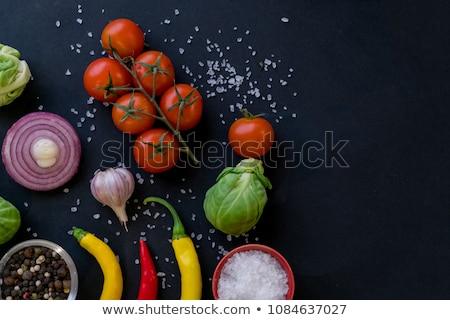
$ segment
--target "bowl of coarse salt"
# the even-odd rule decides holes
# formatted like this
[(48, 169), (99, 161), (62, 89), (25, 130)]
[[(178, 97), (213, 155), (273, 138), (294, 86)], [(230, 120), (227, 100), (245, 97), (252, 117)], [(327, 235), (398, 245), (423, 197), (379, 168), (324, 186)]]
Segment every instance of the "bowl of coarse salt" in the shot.
[(293, 299), (295, 284), (294, 276), (291, 267), (285, 258), (277, 251), (270, 247), (259, 244), (247, 244), (238, 247), (232, 250), (221, 259), (215, 269), (212, 280), (212, 290), (214, 299), (219, 300), (289, 300)]

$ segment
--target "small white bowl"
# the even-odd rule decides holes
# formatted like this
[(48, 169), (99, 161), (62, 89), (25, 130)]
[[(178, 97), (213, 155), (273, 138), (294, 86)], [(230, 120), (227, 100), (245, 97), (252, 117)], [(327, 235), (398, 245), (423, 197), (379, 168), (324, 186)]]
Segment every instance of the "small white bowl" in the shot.
[[(30, 240), (24, 241), (14, 246), (9, 250), (5, 254), (0, 261), (0, 280), (3, 279), (3, 270), (7, 263), (14, 254), (19, 251), (28, 247), (45, 247), (50, 249), (54, 251), (59, 254), (64, 261), (65, 261), (70, 273), (71, 283), (71, 288), (67, 300), (75, 300), (77, 295), (78, 287), (78, 275), (76, 267), (74, 262), (71, 257), (67, 252), (67, 251), (57, 244), (53, 242), (47, 240), (39, 239), (34, 239)], [(1, 289), (1, 284), (0, 287), (0, 299), (3, 299)]]

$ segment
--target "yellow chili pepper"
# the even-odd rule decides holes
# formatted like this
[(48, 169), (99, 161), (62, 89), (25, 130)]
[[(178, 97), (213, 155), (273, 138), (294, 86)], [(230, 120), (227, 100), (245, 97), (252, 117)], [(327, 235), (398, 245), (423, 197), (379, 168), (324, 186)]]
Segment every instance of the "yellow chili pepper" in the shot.
[(170, 212), (174, 221), (172, 237), (172, 245), (181, 275), (181, 293), (180, 300), (200, 300), (202, 295), (202, 279), (200, 266), (198, 256), (191, 238), (186, 235), (184, 227), (177, 213), (172, 205), (162, 198), (154, 197), (149, 197), (144, 200), (144, 205), (150, 202), (156, 202), (166, 207)]
[(73, 236), (78, 240), (79, 244), (91, 254), (92, 254), (99, 264), (103, 273), (104, 279), (103, 287), (100, 300), (120, 300), (122, 295), (123, 287), (123, 278), (120, 265), (112, 249), (104, 242), (91, 233), (79, 228), (73, 228)]

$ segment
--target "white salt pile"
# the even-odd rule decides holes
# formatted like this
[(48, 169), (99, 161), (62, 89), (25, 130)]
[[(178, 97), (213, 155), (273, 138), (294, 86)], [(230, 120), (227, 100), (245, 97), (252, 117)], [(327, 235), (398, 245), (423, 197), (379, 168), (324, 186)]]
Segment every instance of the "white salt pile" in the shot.
[(226, 300), (280, 300), (285, 299), (288, 291), (288, 280), (286, 272), (275, 258), (269, 254), (259, 250), (249, 250), (236, 253), (230, 257), (224, 265), (219, 279), (217, 292), (219, 299)]

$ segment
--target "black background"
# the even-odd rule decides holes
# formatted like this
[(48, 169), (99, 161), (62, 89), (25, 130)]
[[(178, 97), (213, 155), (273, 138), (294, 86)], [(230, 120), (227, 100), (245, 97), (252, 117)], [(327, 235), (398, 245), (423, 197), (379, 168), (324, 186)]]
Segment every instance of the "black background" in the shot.
[[(102, 275), (93, 257), (81, 248), (70, 234), (72, 226), (81, 227), (106, 240), (119, 257), (124, 275), (124, 299), (136, 299), (139, 284), (138, 239), (145, 236), (161, 276), (159, 299), (179, 299), (179, 275), (169, 240), (172, 221), (168, 216), (156, 218), (144, 215), (145, 210), (164, 212), (162, 208), (142, 207), (141, 202), (147, 195), (169, 196), (197, 246), (203, 273), (205, 299), (212, 299), (211, 279), (214, 268), (224, 253), (246, 242), (267, 244), (281, 252), (291, 264), (296, 280), (295, 299), (450, 299), (450, 255), (449, 120), (449, 41), (448, 6), (445, 2), (416, 4), (406, 1), (173, 1), (30, 1), (17, 0), (3, 3), (0, 13), (0, 42), (17, 48), (30, 66), (33, 77), (22, 96), (12, 104), (0, 108), (0, 140), (17, 119), (32, 111), (45, 110), (64, 116), (78, 130), (83, 152), (79, 173), (65, 187), (49, 192), (32, 192), (11, 181), (2, 164), (0, 194), (20, 209), (23, 221), (20, 231), (9, 243), (0, 246), (1, 255), (17, 242), (35, 237), (51, 240), (63, 246), (75, 260), (80, 278), (78, 299), (97, 299), (101, 291)], [(151, 48), (164, 51), (174, 62), (178, 82), (194, 83), (205, 97), (205, 112), (201, 123), (194, 131), (194, 140), (205, 146), (224, 146), (229, 125), (239, 114), (237, 106), (244, 103), (253, 113), (264, 113), (275, 127), (277, 145), (265, 159), (266, 173), (273, 185), (265, 211), (257, 227), (245, 236), (231, 238), (211, 229), (203, 214), (202, 205), (204, 194), (222, 169), (239, 161), (225, 145), (218, 154), (205, 147), (196, 149), (197, 156), (203, 160), (200, 168), (177, 168), (166, 173), (152, 176), (140, 170), (127, 154), (133, 138), (123, 137), (111, 122), (109, 108), (96, 101), (90, 105), (82, 83), (83, 70), (93, 59), (102, 55), (99, 39), (101, 31), (108, 21), (120, 17), (130, 18), (140, 25)], [(94, 200), (89, 191), (89, 179), (107, 158), (101, 147), (108, 141), (122, 142), (123, 154), (110, 165), (124, 162), (134, 174), (140, 174), (145, 182), (137, 185), (127, 211), (130, 218), (129, 233), (125, 232), (112, 212)], [(251, 74), (240, 87), (211, 97), (217, 86), (210, 87), (206, 64), (208, 60), (229, 62), (239, 75)], [(259, 64), (267, 59), (277, 64), (261, 70)], [(259, 97), (247, 92), (252, 84), (262, 92)], [(230, 76), (229, 70), (223, 68), (216, 75)], [(86, 117), (86, 112), (95, 110), (95, 118)], [(333, 154), (332, 145), (343, 147)], [(213, 162), (211, 156), (218, 156), (220, 161)]]

